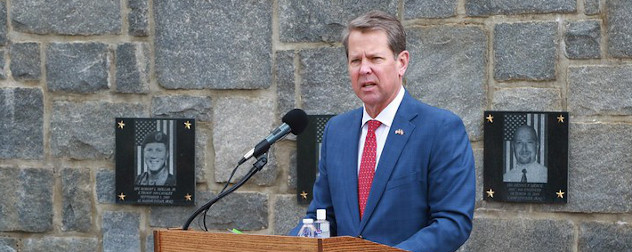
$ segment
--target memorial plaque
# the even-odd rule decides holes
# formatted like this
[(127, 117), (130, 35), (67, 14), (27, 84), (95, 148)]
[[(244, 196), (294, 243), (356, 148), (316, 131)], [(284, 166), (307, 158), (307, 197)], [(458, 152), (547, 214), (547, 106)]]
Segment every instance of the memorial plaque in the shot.
[(567, 188), (568, 182), (568, 127), (569, 119), (568, 112), (526, 112), (484, 111), (484, 186), (483, 199), (490, 201), (540, 203), (566, 203), (569, 197)]
[(302, 134), (297, 136), (297, 200), (299, 204), (308, 204), (311, 202), (312, 198), (313, 185), (318, 174), (318, 165), (320, 154), (323, 131), (328, 120), (335, 115), (308, 115), (309, 122), (307, 127)]
[(194, 161), (195, 153), (195, 119), (121, 118), (116, 118), (116, 203), (127, 204), (166, 205), (193, 205), (195, 198), (195, 165)]

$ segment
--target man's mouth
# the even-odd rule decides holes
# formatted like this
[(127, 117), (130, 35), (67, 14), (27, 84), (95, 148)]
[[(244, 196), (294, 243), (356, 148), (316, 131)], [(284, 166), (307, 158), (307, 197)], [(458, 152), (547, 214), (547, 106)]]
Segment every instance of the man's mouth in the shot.
[(365, 83), (361, 83), (361, 87), (364, 88), (369, 88), (377, 85), (376, 84), (375, 82), (363, 82)]

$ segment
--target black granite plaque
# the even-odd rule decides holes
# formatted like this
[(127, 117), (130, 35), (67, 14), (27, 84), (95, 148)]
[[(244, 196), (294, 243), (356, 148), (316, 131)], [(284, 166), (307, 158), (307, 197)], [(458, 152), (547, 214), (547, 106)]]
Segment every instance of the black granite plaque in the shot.
[(544, 203), (566, 203), (569, 196), (567, 191), (568, 179), (568, 127), (569, 119), (568, 112), (524, 112), (484, 111), (484, 186), (483, 199), (490, 201)]
[(195, 198), (195, 119), (116, 118), (116, 202), (123, 204), (170, 205), (193, 205)]
[(308, 115), (309, 122), (307, 127), (303, 133), (297, 136), (297, 199), (299, 204), (308, 204), (311, 202), (312, 198), (313, 185), (318, 174), (318, 165), (320, 154), (320, 149), (322, 141), (322, 137), (325, 126), (329, 119), (335, 115)]

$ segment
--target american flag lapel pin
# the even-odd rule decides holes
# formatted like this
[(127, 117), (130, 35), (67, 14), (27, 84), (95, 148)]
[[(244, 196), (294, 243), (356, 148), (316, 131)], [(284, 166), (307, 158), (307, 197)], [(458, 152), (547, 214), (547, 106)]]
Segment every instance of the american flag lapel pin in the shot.
[(395, 132), (395, 134), (400, 135), (404, 135), (404, 131), (401, 129), (397, 129)]

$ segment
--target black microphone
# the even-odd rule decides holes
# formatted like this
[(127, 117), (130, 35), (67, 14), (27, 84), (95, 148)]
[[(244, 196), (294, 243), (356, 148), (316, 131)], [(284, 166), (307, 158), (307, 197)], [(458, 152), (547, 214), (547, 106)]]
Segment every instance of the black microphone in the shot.
[(293, 109), (285, 114), (282, 118), (282, 123), (278, 128), (274, 129), (272, 133), (259, 143), (252, 149), (244, 155), (242, 159), (237, 164), (240, 165), (252, 157), (257, 157), (262, 154), (268, 151), (271, 145), (291, 132), (295, 135), (302, 133), (307, 126), (308, 120), (306, 113), (300, 109)]

